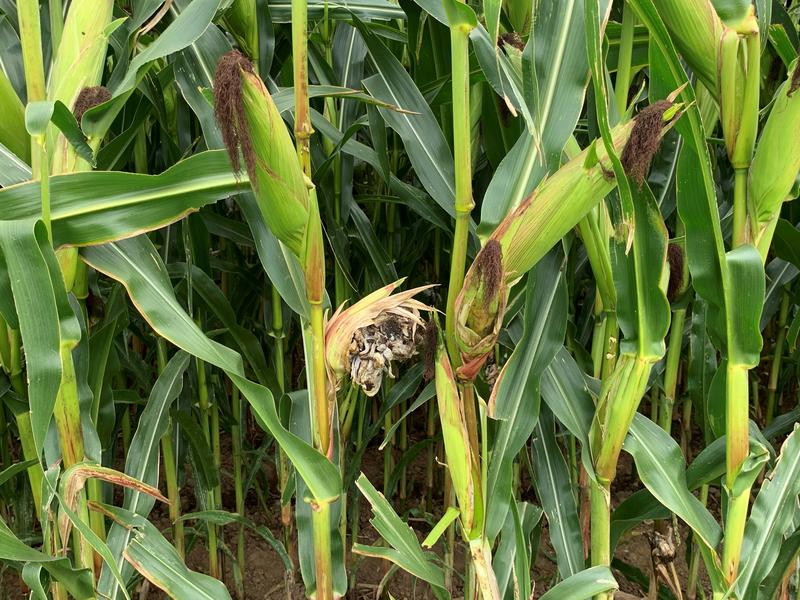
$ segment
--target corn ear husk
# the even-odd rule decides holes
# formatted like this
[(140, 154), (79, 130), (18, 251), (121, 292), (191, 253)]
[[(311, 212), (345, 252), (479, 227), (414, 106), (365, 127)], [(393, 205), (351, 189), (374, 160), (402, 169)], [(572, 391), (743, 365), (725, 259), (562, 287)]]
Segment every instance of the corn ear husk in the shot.
[(764, 259), (768, 249), (774, 224), (780, 212), (782, 204), (788, 197), (800, 171), (800, 137), (796, 134), (800, 127), (800, 89), (792, 90), (793, 80), (797, 79), (800, 66), (797, 62), (786, 82), (778, 91), (758, 142), (750, 170), (748, 203), (753, 238)]
[(478, 464), (478, 459), (472, 452), (467, 429), (463, 403), (441, 334), (439, 334), (435, 356), (435, 384), (447, 465), (460, 510), (462, 526), (470, 539), (474, 539), (473, 530), (481, 524), (483, 516), (480, 470)]
[(256, 0), (234, 0), (225, 14), (224, 19), (228, 29), (236, 39), (237, 43), (247, 56), (254, 60), (258, 59), (259, 50), (257, 13)]
[[(404, 281), (400, 279), (373, 292), (346, 309), (341, 305), (327, 322), (325, 332), (325, 345), (326, 361), (329, 377), (333, 388), (339, 388), (344, 377), (351, 375), (369, 397), (378, 393), (383, 372), (388, 371), (391, 377), (391, 353), (384, 350), (381, 356), (368, 355), (359, 356), (353, 340), (357, 333), (372, 325), (378, 325), (390, 318), (399, 318), (411, 327), (411, 339), (405, 341), (413, 345), (416, 328), (424, 328), (424, 322), (419, 313), (435, 309), (414, 298), (420, 292), (434, 286), (424, 286), (393, 294), (394, 290)], [(365, 367), (379, 369), (374, 375), (378, 384), (370, 386), (364, 384), (369, 380), (360, 378), (354, 372), (359, 365), (353, 363), (357, 361), (373, 361), (373, 364)], [(372, 349), (380, 354), (381, 349)]]
[(752, 159), (758, 127), (760, 80), (760, 38), (757, 21), (752, 13), (747, 18), (740, 23), (738, 29), (725, 27), (719, 43), (719, 54), (718, 101), (720, 108), (720, 118), (729, 159), (735, 169), (746, 169)]
[[(456, 300), (456, 333), (464, 364), (459, 369), (459, 376), (468, 380), (474, 378), (495, 344), (502, 324), (509, 287), (536, 264), (565, 234), (579, 223), (617, 184), (610, 158), (602, 142), (597, 140), (559, 169), (503, 220), (489, 238), (466, 275), (464, 285)], [(632, 177), (644, 176), (666, 128), (665, 123), (673, 122), (680, 107), (669, 100), (656, 103), (638, 115), (635, 120), (616, 126), (611, 133), (615, 152), (622, 151), (622, 164)], [(494, 269), (487, 269), (486, 263), (499, 263), (500, 282), (489, 286), (482, 271), (491, 273)], [(500, 256), (487, 261), (485, 257), (487, 253)]]
[[(598, 139), (586, 149), (564, 165), (553, 175), (545, 181), (511, 213), (503, 220), (491, 236), (502, 248), (503, 264), (506, 283), (513, 282), (529, 270), (569, 231), (616, 186), (611, 162), (602, 143)], [(612, 133), (615, 148), (620, 151), (628, 140), (633, 127), (633, 122), (628, 122), (615, 128)]]
[(289, 133), (270, 95), (259, 77), (253, 73), (242, 72), (242, 98), (245, 118), (256, 159), (250, 178), (260, 210), (267, 224), (275, 235), (302, 260), (305, 254), (306, 228), (309, 221), (309, 196), (307, 184), (297, 159), (297, 155)]
[(713, 91), (717, 91), (717, 59), (719, 43), (723, 30), (723, 23), (710, 0), (663, 0), (656, 3), (658, 11), (670, 33), (671, 38), (694, 72), (708, 89)]

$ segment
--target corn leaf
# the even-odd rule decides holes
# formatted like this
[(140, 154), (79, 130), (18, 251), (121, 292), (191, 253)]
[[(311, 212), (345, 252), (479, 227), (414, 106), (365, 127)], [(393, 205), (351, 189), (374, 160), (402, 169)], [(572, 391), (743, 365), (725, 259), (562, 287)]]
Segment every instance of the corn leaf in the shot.
[(362, 473), (356, 482), (357, 487), (369, 502), (373, 509), (373, 516), (370, 522), (390, 547), (368, 546), (356, 543), (353, 547), (353, 551), (362, 555), (386, 559), (396, 564), (408, 572), (430, 584), (437, 598), (449, 600), (450, 596), (444, 586), (444, 574), (434, 561), (435, 560), (430, 554), (423, 551), (416, 536), (409, 526), (402, 521), (388, 502), (374, 487)]
[[(532, 36), (522, 56), (524, 100), (533, 117), (535, 128), (524, 131), (512, 149), (499, 165), (486, 192), (481, 208), (481, 222), (478, 232), (481, 236), (490, 234), (501, 220), (534, 189), (548, 172), (552, 173), (560, 166), (562, 150), (574, 129), (582, 110), (587, 83), (588, 66), (584, 32), (584, 0), (548, 0), (534, 3)], [(491, 65), (482, 60), (481, 65), (488, 78)], [(479, 59), (477, 32), (471, 35)], [(601, 0), (601, 8), (605, 11), (610, 4), (607, 0)]]
[(792, 525), (795, 515), (797, 498), (800, 493), (800, 437), (796, 426), (794, 430), (784, 443), (780, 455), (773, 471), (764, 481), (754, 503), (745, 530), (745, 535), (742, 547), (742, 562), (736, 587), (743, 598), (756, 597), (761, 583), (769, 574), (779, 555), (784, 536)]
[(141, 574), (170, 597), (177, 600), (217, 600), (230, 599), (230, 595), (222, 582), (207, 575), (192, 571), (186, 566), (173, 547), (161, 534), (155, 526), (142, 516), (121, 508), (105, 505), (102, 510), (113, 517), (115, 521), (124, 523), (133, 529), (133, 536), (124, 551), (124, 558)]
[(570, 471), (556, 440), (555, 431), (555, 421), (551, 412), (546, 408), (541, 411), (535, 431), (533, 443), (533, 454), (536, 473), (535, 486), (547, 519), (550, 539), (556, 554), (559, 574), (563, 580), (580, 572), (584, 566), (584, 546), (577, 508), (570, 478)]
[[(298, 538), (297, 549), (299, 564), (303, 581), (309, 591), (314, 590), (316, 586), (316, 567), (314, 553), (314, 537), (312, 519), (312, 508), (307, 500), (309, 487), (301, 472), (295, 478), (294, 496), (299, 500), (295, 505), (295, 518)], [(336, 593), (343, 595), (347, 588), (347, 574), (345, 568), (345, 546), (339, 526), (341, 516), (342, 502), (338, 500), (330, 505), (331, 560), (333, 571), (333, 587)], [(312, 442), (311, 406), (306, 389), (288, 393), (285, 397), (290, 401), (289, 422), (290, 431), (309, 444)], [(339, 465), (339, 440), (337, 411), (333, 410), (333, 443), (334, 449), (333, 464)], [(312, 362), (307, 363), (311, 369)]]
[(453, 206), (455, 193), (453, 157), (447, 142), (428, 104), (409, 75), (400, 63), (377, 36), (362, 23), (356, 20), (356, 24), (366, 43), (377, 73), (362, 82), (373, 97), (409, 112), (402, 113), (379, 107), (379, 111), (386, 122), (402, 139), (408, 156), (421, 183), (438, 204), (446, 209)]
[(0, 143), (0, 186), (6, 187), (29, 180), (32, 177), (30, 168), (27, 164), (8, 148), (4, 145)]
[(41, 455), (60, 384), (62, 370), (60, 352), (62, 345), (72, 348), (80, 338), (80, 326), (69, 304), (55, 254), (47, 239), (47, 233), (42, 222), (34, 219), (13, 221), (0, 221), (0, 250), (11, 289), (16, 314), (8, 314), (8, 308), (4, 306), (6, 321), (14, 325), (18, 321), (28, 368), (28, 391), (33, 439), (37, 452)]
[(39, 564), (50, 574), (53, 579), (62, 583), (72, 596), (79, 600), (89, 599), (95, 597), (91, 572), (85, 569), (74, 569), (69, 559), (62, 557), (53, 557), (31, 548), (18, 539), (7, 525), (0, 518), (0, 560), (29, 564)]
[[(224, 151), (207, 151), (186, 159), (158, 175), (112, 172), (89, 172), (55, 176), (50, 179), (51, 213), (54, 241), (55, 246), (97, 244), (130, 236), (166, 225), (203, 206), (235, 193), (247, 185), (247, 181), (238, 179), (234, 174)], [(40, 182), (34, 181), (0, 189), (0, 219), (11, 220), (35, 217), (40, 213)], [(86, 195), (86, 189), (96, 190), (94, 194)]]
[(515, 341), (515, 348), (502, 370), (494, 387), (490, 407), (490, 417), (500, 421), (494, 440), (487, 478), (487, 489), (494, 490), (489, 500), (486, 529), (489, 539), (495, 538), (505, 522), (512, 485), (512, 463), (532, 433), (538, 417), (539, 381), (542, 373), (562, 345), (566, 329), (567, 303), (560, 252), (552, 252), (529, 275), (524, 311), (521, 315), (524, 329), (521, 337)]
[(582, 571), (559, 583), (542, 595), (540, 600), (556, 600), (567, 597), (571, 600), (586, 600), (597, 594), (619, 588), (609, 567), (596, 566)]
[[(172, 404), (178, 396), (183, 386), (183, 376), (189, 364), (190, 355), (180, 350), (170, 360), (152, 388), (148, 401), (140, 417), (139, 424), (131, 440), (125, 466), (125, 473), (132, 477), (150, 485), (157, 485), (159, 470), (159, 444), (169, 425), (169, 412)], [(123, 552), (128, 545), (134, 532), (130, 529), (118, 523), (114, 523), (108, 532), (107, 544), (117, 562), (122, 562)], [(126, 489), (122, 508), (144, 517), (148, 515), (154, 504), (154, 499), (149, 495)], [(106, 568), (102, 571), (98, 583), (98, 591), (112, 598), (116, 598), (119, 591), (118, 582)], [(123, 564), (121, 571), (123, 578), (127, 581), (133, 572), (129, 564)]]
[(773, 566), (768, 575), (763, 581), (758, 590), (758, 600), (771, 600), (777, 596), (782, 585), (800, 553), (800, 531), (795, 531), (792, 535), (787, 538), (782, 544), (778, 555)]
[(674, 440), (653, 422), (637, 413), (624, 446), (625, 450), (633, 456), (640, 477), (643, 483), (659, 501), (686, 522), (709, 549), (714, 549), (720, 541), (722, 534), (719, 526), (713, 517), (697, 498), (691, 494), (687, 485), (680, 448)]
[(185, 48), (198, 39), (208, 27), (220, 6), (222, 0), (195, 0), (183, 11), (141, 52), (128, 62), (126, 56), (115, 71), (108, 85), (112, 92), (111, 99), (87, 111), (83, 116), (81, 123), (82, 129), (88, 136), (102, 139), (138, 84), (155, 61)]
[(244, 376), (241, 356), (237, 352), (207, 338), (177, 301), (160, 257), (150, 241), (143, 235), (131, 239), (86, 249), (82, 257), (90, 265), (122, 283), (143, 316), (158, 333), (184, 350), (206, 362), (223, 369), (250, 403), (255, 413), (267, 427), (306, 480), (313, 497), (320, 501), (330, 501), (339, 495), (341, 487), (338, 471), (331, 463), (309, 445), (285, 429), (279, 420), (272, 395), (267, 388), (248, 380)]

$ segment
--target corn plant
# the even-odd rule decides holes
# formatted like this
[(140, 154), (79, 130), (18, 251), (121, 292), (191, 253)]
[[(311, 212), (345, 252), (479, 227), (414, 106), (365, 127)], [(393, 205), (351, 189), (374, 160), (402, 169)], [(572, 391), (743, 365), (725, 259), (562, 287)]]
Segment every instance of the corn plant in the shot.
[(794, 199), (800, 194), (800, 7), (792, 0), (409, 0), (405, 1), (239, 0), (10, 0), (0, 3), (0, 556), (0, 598), (359, 598), (649, 598), (780, 599), (796, 597), (800, 580), (800, 453), (798, 391), (800, 216)]

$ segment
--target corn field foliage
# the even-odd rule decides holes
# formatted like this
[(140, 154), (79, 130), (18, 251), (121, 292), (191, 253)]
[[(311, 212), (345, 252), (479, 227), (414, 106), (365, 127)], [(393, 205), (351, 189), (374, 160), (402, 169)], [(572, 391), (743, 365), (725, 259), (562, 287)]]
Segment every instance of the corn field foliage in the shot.
[(65, 599), (386, 598), (767, 600), (797, 598), (800, 570), (800, 414), (798, 376), (800, 349), (800, 186), (800, 3), (785, 0), (0, 0), (0, 598)]

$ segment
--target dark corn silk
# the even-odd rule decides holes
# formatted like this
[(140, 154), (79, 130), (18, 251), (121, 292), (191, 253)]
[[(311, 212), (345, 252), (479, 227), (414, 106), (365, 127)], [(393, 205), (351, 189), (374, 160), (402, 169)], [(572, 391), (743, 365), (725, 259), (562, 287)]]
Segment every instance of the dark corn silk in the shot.
[(669, 243), (667, 250), (667, 259), (669, 267), (669, 277), (667, 291), (667, 297), (670, 303), (675, 301), (682, 292), (685, 287), (684, 258), (684, 252), (681, 245), (674, 243)]
[(493, 349), (501, 327), (507, 298), (507, 290), (504, 280), (502, 249), (500, 243), (491, 238), (477, 256), (465, 279), (464, 285), (457, 301), (456, 331), (463, 364), (458, 370), (459, 377), (469, 380), (474, 379)]
[(88, 110), (105, 102), (111, 99), (112, 95), (106, 87), (102, 86), (95, 86), (82, 89), (75, 102), (73, 113), (79, 124), (83, 116)]
[(242, 94), (242, 72), (254, 73), (253, 64), (242, 54), (235, 49), (225, 54), (218, 63), (214, 78), (214, 100), (215, 116), (220, 128), (224, 144), (229, 155), (234, 170), (238, 172), (241, 168), (239, 151), (240, 147), (244, 157), (248, 173), (251, 177), (251, 181), (255, 184), (254, 174), (256, 157), (246, 119)]
[(634, 126), (629, 139), (624, 147), (621, 159), (622, 165), (627, 175), (641, 188), (648, 173), (653, 158), (660, 146), (664, 124), (663, 117), (666, 110), (671, 107), (672, 103), (666, 100), (662, 100), (655, 103), (642, 110), (634, 119)]

